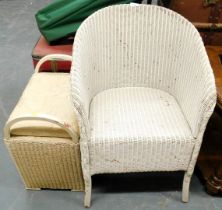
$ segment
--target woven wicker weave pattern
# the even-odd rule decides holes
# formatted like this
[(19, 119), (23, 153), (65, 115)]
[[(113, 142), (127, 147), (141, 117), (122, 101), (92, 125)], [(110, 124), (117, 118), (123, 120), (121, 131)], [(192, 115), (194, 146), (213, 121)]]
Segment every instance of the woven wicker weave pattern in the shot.
[(69, 74), (57, 73), (38, 73), (38, 69), (43, 62), (49, 59), (70, 59), (71, 56), (63, 55), (52, 55), (42, 58), (36, 68), (36, 73), (32, 76), (21, 97), (10, 116), (4, 128), (4, 140), (22, 178), (26, 187), (30, 189), (52, 188), (53, 189), (68, 189), (80, 191), (84, 191), (84, 184), (82, 174), (78, 126), (72, 104), (70, 94)]
[(113, 8), (109, 7), (102, 11), (96, 13), (85, 21), (76, 35), (74, 49), (74, 63), (72, 75), (73, 87), (78, 86), (77, 90), (72, 89), (76, 93), (81, 92), (81, 101), (87, 116), (91, 99), (99, 92), (110, 88), (140, 86), (155, 88), (161, 89), (170, 93), (177, 99), (189, 123), (194, 135), (197, 137), (199, 126), (203, 116), (205, 101), (214, 100), (215, 89), (213, 74), (205, 50), (198, 32), (187, 20), (172, 11), (162, 8), (154, 6), (141, 6), (137, 7), (127, 6), (117, 6)]
[[(91, 109), (90, 104), (95, 96), (105, 90), (113, 88), (134, 87), (144, 87), (153, 88), (165, 91), (173, 96), (177, 102), (190, 128), (193, 138), (196, 139), (194, 147), (190, 151), (190, 160), (185, 174), (183, 190), (183, 201), (188, 201), (188, 195), (189, 183), (200, 147), (202, 141), (202, 137), (208, 120), (212, 113), (216, 102), (216, 92), (213, 74), (203, 43), (199, 34), (192, 24), (184, 18), (176, 13), (167, 9), (155, 6), (139, 6), (135, 7), (126, 5), (120, 5), (106, 8), (95, 13), (86, 20), (80, 27), (76, 35), (75, 39), (72, 70), (71, 73), (72, 93), (74, 104), (78, 113), (78, 119), (80, 124), (81, 136), (80, 144), (83, 159), (82, 164), (86, 190), (85, 205), (89, 206), (90, 201), (91, 181), (90, 159), (89, 152), (88, 143), (91, 139), (89, 117)], [(161, 170), (160, 166), (162, 158), (156, 160), (156, 169)], [(175, 162), (174, 166), (168, 170), (178, 170), (182, 168)], [(116, 148), (106, 148), (106, 153), (115, 153)], [(168, 159), (167, 154), (163, 153), (164, 157)], [(100, 168), (100, 174), (103, 166), (101, 163)], [(127, 157), (132, 158), (129, 154), (125, 154)], [(104, 165), (104, 173), (106, 170), (106, 165)]]
[(193, 149), (195, 141), (188, 125), (177, 103), (173, 97), (165, 92), (160, 90), (149, 88), (117, 88), (104, 91), (95, 96), (91, 103), (90, 110), (91, 137), (89, 142), (90, 162), (90, 174), (105, 173), (113, 173), (147, 171), (162, 171), (187, 170), (190, 159), (190, 155)]
[(25, 185), (26, 185), (26, 188), (40, 188), (63, 189), (73, 189), (77, 190), (84, 191), (84, 186), (82, 178), (82, 171), (80, 163), (80, 153), (79, 144), (75, 144), (71, 139), (66, 138), (38, 137), (25, 136), (21, 137), (12, 137), (8, 140), (4, 140), (18, 168)]

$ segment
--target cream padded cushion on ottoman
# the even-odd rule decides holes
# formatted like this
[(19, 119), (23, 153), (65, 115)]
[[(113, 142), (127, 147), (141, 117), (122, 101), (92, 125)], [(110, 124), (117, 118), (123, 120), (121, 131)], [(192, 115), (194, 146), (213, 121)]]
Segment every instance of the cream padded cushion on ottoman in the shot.
[(79, 130), (70, 95), (70, 87), (69, 74), (63, 73), (35, 73), (31, 78), (19, 101), (10, 116), (5, 128), (5, 142), (27, 188), (46, 188), (61, 189), (84, 190), (80, 157), (79, 136)]
[[(41, 114), (45, 114), (56, 117), (58, 119), (70, 125), (70, 126), (76, 134), (76, 140), (78, 143), (79, 130), (72, 104), (70, 97), (70, 89), (69, 74), (63, 73), (38, 73), (33, 75), (29, 82), (20, 99), (9, 119), (9, 121), (16, 118), (21, 116)], [(64, 131), (61, 127), (48, 122), (36, 121), (22, 121), (15, 124), (11, 129), (11, 135), (37, 136), (60, 137), (70, 137), (66, 131)]]

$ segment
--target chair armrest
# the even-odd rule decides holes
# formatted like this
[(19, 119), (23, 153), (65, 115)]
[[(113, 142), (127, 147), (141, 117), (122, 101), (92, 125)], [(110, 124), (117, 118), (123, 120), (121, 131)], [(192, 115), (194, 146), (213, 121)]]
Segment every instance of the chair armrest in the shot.
[(195, 138), (204, 130), (216, 104), (216, 90), (215, 81), (212, 68), (211, 69), (210, 63), (203, 44), (200, 41), (197, 46), (191, 51), (188, 50), (188, 54), (184, 58), (186, 62), (185, 68), (178, 72), (178, 79), (172, 93), (176, 98), (191, 129), (192, 133)]

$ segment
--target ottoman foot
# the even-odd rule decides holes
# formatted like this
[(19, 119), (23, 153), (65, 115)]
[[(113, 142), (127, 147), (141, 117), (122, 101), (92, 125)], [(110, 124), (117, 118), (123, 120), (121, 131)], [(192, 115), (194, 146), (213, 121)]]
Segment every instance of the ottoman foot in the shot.
[(40, 188), (32, 188), (26, 187), (26, 190), (31, 190), (40, 191), (42, 189)]

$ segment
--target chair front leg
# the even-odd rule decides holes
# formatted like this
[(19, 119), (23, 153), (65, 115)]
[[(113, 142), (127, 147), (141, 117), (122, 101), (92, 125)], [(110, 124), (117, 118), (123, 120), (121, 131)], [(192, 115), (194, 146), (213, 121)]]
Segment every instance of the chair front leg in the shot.
[(188, 166), (187, 170), (184, 175), (182, 191), (182, 201), (187, 203), (188, 201), (189, 203), (189, 188), (192, 175), (193, 175), (194, 169), (197, 159), (200, 149), (202, 141), (203, 135), (204, 128), (203, 131), (199, 133), (192, 153), (190, 162)]
[(183, 183), (182, 192), (182, 201), (186, 203), (189, 202), (189, 190), (191, 178), (192, 175), (188, 174), (187, 170), (184, 175)]
[(89, 208), (91, 204), (91, 197), (92, 185), (91, 176), (90, 176), (86, 178), (85, 181), (85, 193), (84, 202), (84, 206), (87, 208)]
[(85, 190), (84, 205), (85, 207), (89, 208), (91, 203), (91, 197), (92, 185), (92, 181), (89, 166), (89, 152), (88, 145), (86, 139), (87, 139), (86, 136), (84, 140), (83, 138), (81, 142), (80, 141), (81, 157), (82, 167), (84, 182), (85, 186)]

